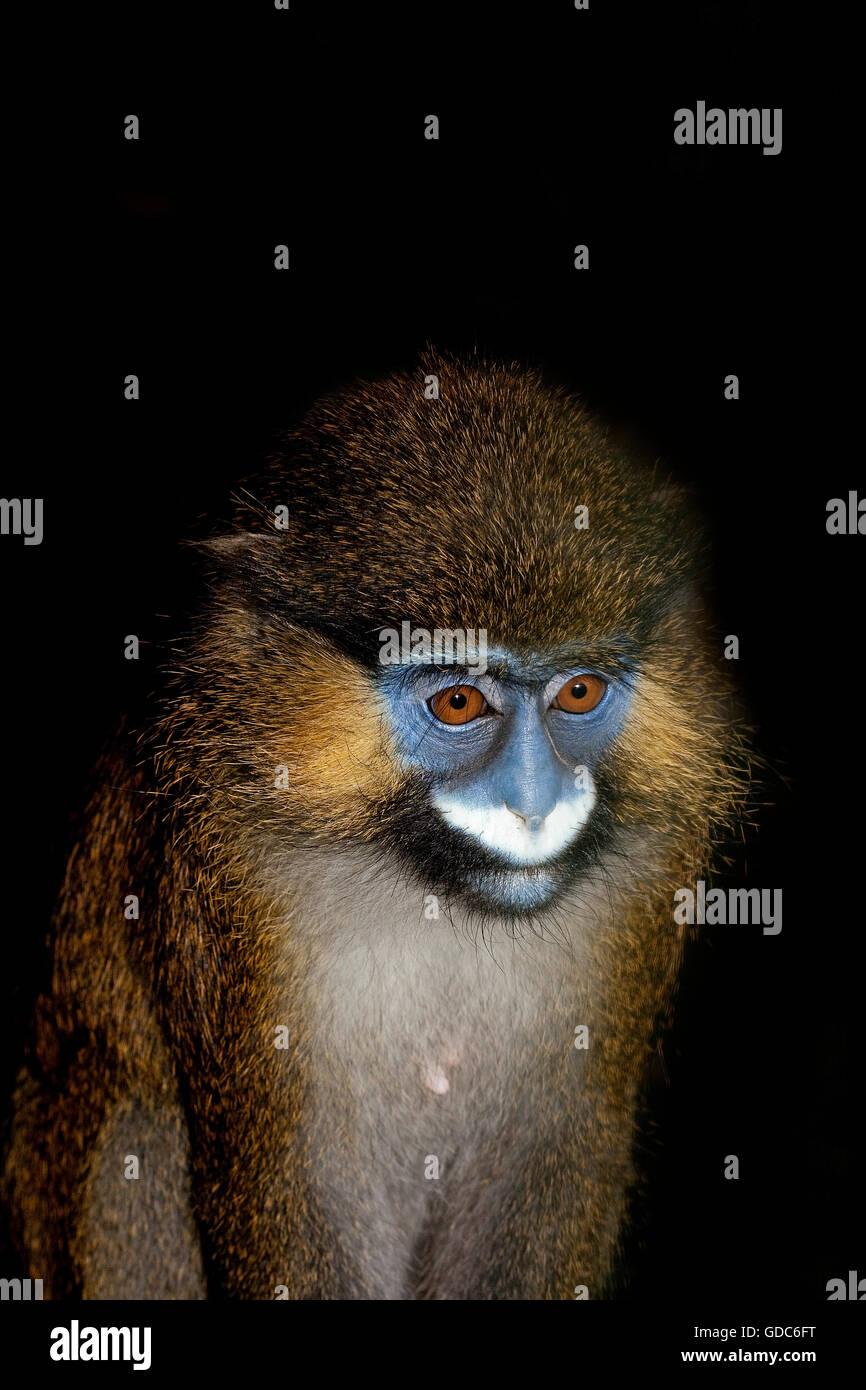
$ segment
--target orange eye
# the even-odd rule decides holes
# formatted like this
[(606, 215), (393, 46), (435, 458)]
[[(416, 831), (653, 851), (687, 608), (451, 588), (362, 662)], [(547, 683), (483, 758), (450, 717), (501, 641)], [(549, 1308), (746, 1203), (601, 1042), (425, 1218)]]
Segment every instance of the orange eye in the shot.
[(439, 692), (428, 701), (428, 706), (436, 718), (446, 724), (455, 725), (469, 723), (487, 711), (489, 707), (482, 693), (475, 687), (468, 685), (460, 685), (447, 688)]
[(606, 683), (599, 677), (589, 674), (581, 674), (570, 679), (559, 691), (552, 702), (551, 707), (573, 713), (585, 713), (597, 708), (606, 690)]

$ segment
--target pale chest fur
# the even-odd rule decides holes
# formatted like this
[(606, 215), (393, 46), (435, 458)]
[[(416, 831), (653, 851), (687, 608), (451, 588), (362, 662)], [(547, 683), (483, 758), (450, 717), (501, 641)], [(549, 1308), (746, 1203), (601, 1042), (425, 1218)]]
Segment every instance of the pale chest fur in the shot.
[(291, 928), (291, 950), (303, 952), (306, 968), (307, 1064), (312, 1103), (305, 1138), (316, 1199), (374, 1297), (404, 1297), (415, 1251), (439, 1203), (471, 1204), (474, 1188), (504, 1181), (559, 1122), (564, 1109), (578, 1112), (585, 1053), (575, 1047), (575, 1029), (587, 1023), (591, 1006), (587, 947), (602, 904), (585, 900), (582, 914), (562, 914), (556, 934), (513, 933), (500, 924), (484, 928), (445, 913), (427, 918), (424, 892), (348, 870), (342, 860), (314, 859)]

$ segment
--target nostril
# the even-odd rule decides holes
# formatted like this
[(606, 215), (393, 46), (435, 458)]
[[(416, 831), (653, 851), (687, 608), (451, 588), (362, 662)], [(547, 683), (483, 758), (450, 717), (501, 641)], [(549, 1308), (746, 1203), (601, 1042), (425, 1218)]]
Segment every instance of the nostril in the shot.
[(510, 811), (517, 819), (525, 825), (530, 832), (538, 832), (541, 828), (546, 818), (546, 815), (534, 814), (527, 816), (513, 809), (505, 802), (506, 809)]

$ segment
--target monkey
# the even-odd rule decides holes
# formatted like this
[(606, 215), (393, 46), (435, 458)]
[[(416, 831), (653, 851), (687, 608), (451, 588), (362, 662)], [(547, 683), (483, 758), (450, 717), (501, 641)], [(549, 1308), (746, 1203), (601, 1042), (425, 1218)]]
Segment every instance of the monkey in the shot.
[[(435, 400), (412, 369), (344, 388), (315, 403), (237, 492), (230, 527), (195, 544), (203, 588), (148, 711), (109, 744), (66, 874), (51, 934), (51, 980), (36, 1001), (31, 1039), (16, 1088), (4, 1183), (17, 1246), (48, 1298), (537, 1300), (612, 1297), (635, 1183), (636, 1110), (659, 1019), (670, 1018), (685, 941), (672, 894), (712, 870), (748, 815), (754, 741), (721, 660), (707, 595), (705, 532), (686, 491), (649, 464), (568, 390), (523, 365), (441, 354), (423, 366), (441, 381)], [(422, 633), (476, 634), (475, 649), (432, 649)], [(383, 634), (407, 632), (412, 645), (385, 661)]]

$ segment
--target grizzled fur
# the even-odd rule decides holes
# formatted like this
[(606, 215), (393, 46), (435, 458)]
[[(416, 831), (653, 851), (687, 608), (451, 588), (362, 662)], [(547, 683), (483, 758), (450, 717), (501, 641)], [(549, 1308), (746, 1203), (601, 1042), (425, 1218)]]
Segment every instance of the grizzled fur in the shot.
[[(672, 915), (672, 891), (710, 870), (713, 845), (742, 820), (750, 759), (700, 597), (701, 545), (684, 497), (617, 449), (580, 405), (518, 368), (433, 358), (422, 369), (322, 401), (239, 496), (236, 533), (207, 543), (208, 591), (150, 718), (114, 743), (69, 866), (54, 928), (52, 990), (38, 1000), (30, 1052), (20, 1078), (6, 1178), (15, 1230), (29, 1269), (51, 1296), (122, 1297), (366, 1298), (571, 1298), (580, 1284), (595, 1298), (607, 1293), (630, 1187), (636, 1098), (654, 1024), (671, 1002), (683, 941)], [(545, 911), (498, 916), (459, 896), (454, 866), (470, 851), (431, 809), (422, 777), (404, 766), (390, 738), (377, 677), (378, 631), (406, 619), (425, 628), (487, 628), (489, 645), (526, 653), (579, 647), (587, 659), (628, 670), (634, 691), (626, 725), (598, 771), (599, 803), (574, 852), (568, 884)], [(420, 1081), (432, 1059), (451, 1068), (451, 1090), (435, 1095)], [(141, 897), (141, 921), (123, 919), (126, 894)], [(423, 374), (440, 376), (440, 399), (424, 399)], [(289, 507), (289, 530), (272, 528), (276, 506)], [(575, 506), (589, 507), (589, 530), (574, 529)], [(140, 1158), (139, 1180), (123, 1177), (127, 1155)], [(589, 1027), (589, 1050), (573, 1047), (578, 1025)]]

